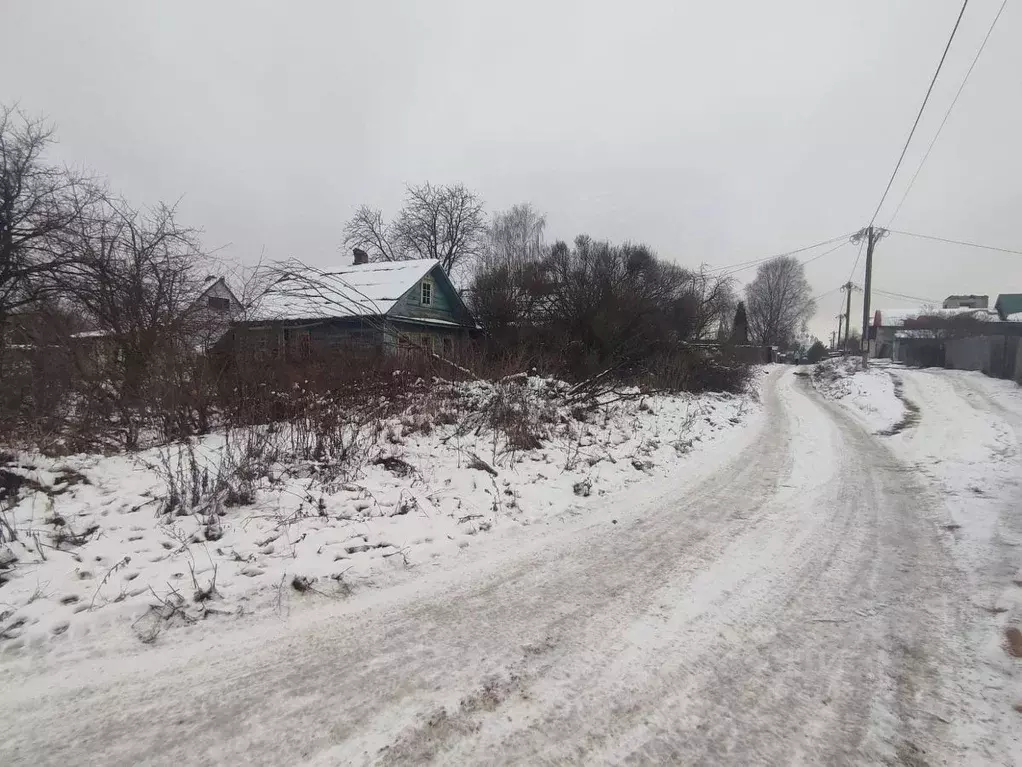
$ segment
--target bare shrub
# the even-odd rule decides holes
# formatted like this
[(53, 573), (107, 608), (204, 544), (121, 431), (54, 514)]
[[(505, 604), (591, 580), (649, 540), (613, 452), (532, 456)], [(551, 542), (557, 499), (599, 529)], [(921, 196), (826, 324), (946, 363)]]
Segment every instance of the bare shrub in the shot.
[(157, 513), (168, 521), (175, 516), (197, 515), (202, 523), (202, 540), (217, 541), (223, 533), (220, 519), (229, 507), (255, 503), (258, 481), (269, 474), (269, 467), (277, 454), (271, 433), (267, 429), (248, 428), (225, 431), (221, 448), (202, 450), (190, 440), (160, 449), (160, 463), (153, 467), (164, 482), (164, 492)]
[[(175, 396), (188, 391), (183, 382), (194, 379), (181, 371), (181, 363), (191, 357), (201, 332), (191, 306), (202, 290), (202, 253), (194, 231), (177, 223), (175, 208), (163, 205), (140, 211), (117, 199), (105, 196), (66, 236), (76, 256), (61, 272), (60, 289), (88, 318), (96, 331), (78, 357), (83, 381), (93, 383), (86, 395), (93, 400), (108, 401), (120, 428), (125, 448), (137, 448), (144, 429), (152, 423), (154, 399), (159, 406), (167, 403), (156, 395), (168, 389), (163, 382), (177, 383), (168, 390)], [(173, 435), (176, 425), (163, 421)]]
[(208, 601), (219, 595), (216, 589), (216, 580), (218, 568), (215, 564), (212, 569), (212, 574), (209, 580), (205, 585), (201, 585), (195, 571), (194, 565), (190, 564), (190, 572), (194, 588), (193, 599), (194, 603), (203, 603)]
[[(24, 478), (20, 473), (0, 467), (0, 544), (15, 542), (19, 538), (14, 523), (13, 510), (21, 496), (21, 489), (25, 482)], [(12, 563), (14, 559), (4, 563), (4, 566)], [(5, 460), (1, 463), (12, 463), (13, 461)]]
[(201, 444), (190, 438), (161, 448), (155, 469), (163, 481), (164, 488), (158, 513), (168, 521), (175, 516), (198, 516), (202, 525), (200, 540), (217, 540), (223, 535), (221, 519), (230, 508), (255, 504), (260, 488), (274, 484), (282, 473), (307, 477), (315, 484), (326, 486), (358, 478), (372, 457), (372, 449), (382, 433), (382, 417), (389, 407), (377, 397), (359, 397), (352, 394), (321, 391), (310, 384), (295, 384), (280, 392), (265, 386), (256, 387), (249, 397), (235, 398), (235, 405), (224, 413), (225, 423), (216, 437)]
[(700, 378), (663, 378), (660, 373), (666, 359), (676, 360), (679, 368), (692, 373), (704, 364), (716, 364), (688, 344), (714, 335), (734, 310), (734, 292), (729, 278), (686, 270), (658, 258), (647, 246), (630, 244), (618, 246), (580, 235), (571, 246), (559, 242), (547, 251), (528, 238), (538, 224), (523, 213), (519, 227), (523, 244), (507, 255), (503, 246), (475, 272), (469, 293), (473, 310), (485, 323), (489, 336), (483, 351), (496, 364), (519, 357), (519, 371), (531, 369), (576, 383), (601, 379), (601, 387), (612, 381), (618, 384), (654, 383), (659, 388), (693, 389), (704, 384)]
[(566, 386), (555, 381), (528, 377), (524, 374), (517, 374), (489, 382), (479, 382), (461, 387), (446, 385), (445, 390), (451, 399), (449, 407), (459, 409), (462, 414), (453, 434), (487, 433), (493, 436), (491, 460), (496, 463), (503, 457), (511, 456), (520, 451), (536, 449), (551, 436), (552, 427), (560, 420), (555, 400), (558, 389), (562, 394)]
[[(45, 120), (29, 116), (15, 107), (0, 105), (0, 363), (5, 361), (4, 346), (8, 321), (15, 313), (34, 306), (40, 299), (52, 292), (52, 277), (71, 257), (64, 240), (65, 232), (83, 218), (83, 213), (96, 197), (98, 189), (90, 180), (46, 161), (46, 152), (54, 141), (52, 128)], [(0, 379), (5, 372), (0, 366)]]

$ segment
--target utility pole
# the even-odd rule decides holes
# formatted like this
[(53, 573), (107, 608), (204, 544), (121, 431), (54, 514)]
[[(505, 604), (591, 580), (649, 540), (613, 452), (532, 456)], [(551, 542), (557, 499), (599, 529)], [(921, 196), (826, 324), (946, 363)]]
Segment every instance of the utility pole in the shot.
[(844, 317), (844, 313), (839, 313), (836, 317), (839, 321), (837, 333), (836, 340), (834, 347), (836, 350), (842, 341), (842, 330)]
[(867, 241), (867, 248), (866, 267), (864, 285), (862, 337), (862, 351), (864, 367), (868, 367), (869, 347), (869, 321), (873, 256), (875, 243), (888, 233), (885, 229), (871, 225), (855, 234), (851, 241), (856, 242), (865, 237)]
[(836, 337), (834, 331), (831, 331), (831, 337), (830, 346), (831, 350), (837, 349), (836, 348), (836, 340), (835, 342)]
[(851, 294), (853, 287), (853, 285), (850, 281), (843, 286), (847, 292), (846, 301), (844, 345), (843, 344), (844, 356), (847, 356), (848, 350), (850, 327), (850, 316)]

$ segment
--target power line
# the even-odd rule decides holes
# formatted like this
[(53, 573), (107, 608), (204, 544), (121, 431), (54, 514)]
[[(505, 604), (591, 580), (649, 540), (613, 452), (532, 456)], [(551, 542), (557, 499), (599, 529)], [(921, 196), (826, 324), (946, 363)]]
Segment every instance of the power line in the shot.
[(719, 267), (709, 269), (708, 271), (726, 271), (728, 275), (733, 274), (777, 258), (798, 254), (819, 247), (847, 238), (851, 234), (847, 234), (790, 251), (735, 264)]
[(843, 289), (843, 286), (839, 286), (820, 294), (810, 299), (810, 302), (815, 302), (831, 294)]
[(961, 95), (1001, 15), (1007, 4), (1007, 0), (1003, 1), (988, 30), (955, 96), (947, 110), (936, 132), (909, 183), (895, 211), (890, 220), (892, 224), (897, 217), (915, 182), (932, 151), (941, 133)]
[(848, 282), (850, 282), (853, 275), (861, 258), (862, 253), (865, 242), (866, 241), (860, 238), (858, 251), (855, 262), (854, 262), (849, 274)]
[(801, 262), (803, 266), (804, 266), (826, 256), (832, 253), (848, 244), (847, 240), (840, 243), (834, 247), (827, 250), (817, 255), (807, 259)]
[(945, 60), (950, 47), (958, 29), (969, 0), (964, 0), (963, 4), (937, 67), (904, 146), (878, 205), (870, 221), (870, 226), (874, 223), (896, 177), (921, 118)]
[[(812, 257), (799, 262), (804, 266), (836, 251), (848, 243), (848, 240), (839, 243), (834, 247)], [(779, 257), (780, 256), (773, 256), (768, 258), (759, 260), (756, 262), (747, 266), (724, 273), (720, 276), (731, 276), (738, 272), (746, 270), (758, 265)], [(783, 256), (792, 254), (780, 254)]]
[[(833, 293), (831, 292), (836, 292), (841, 289), (844, 285), (839, 285), (836, 287), (831, 289), (826, 292), (822, 292), (819, 296), (815, 296), (808, 300), (808, 304), (815, 304), (821, 299), (825, 299)], [(819, 312), (819, 306), (818, 309)]]
[(849, 237), (852, 233), (848, 233), (820, 242), (793, 250), (744, 262), (740, 262), (733, 264), (709, 268), (705, 271), (713, 272), (720, 271), (727, 271), (732, 274), (768, 261), (777, 258), (798, 254), (812, 249), (830, 244)]
[(933, 304), (942, 303), (938, 300), (918, 297), (895, 292), (882, 290), (874, 288), (874, 292), (889, 297), (915, 301), (923, 303)]
[(1022, 251), (980, 244), (971, 242), (933, 236), (897, 230), (888, 230), (893, 233), (913, 237), (929, 240), (987, 250), (1018, 255), (1022, 255)]
[[(816, 302), (821, 299), (828, 296), (833, 293), (843, 288), (843, 286), (839, 286), (836, 288), (834, 288), (823, 293), (810, 299), (804, 304), (802, 306), (803, 310)], [(818, 306), (817, 309), (818, 312)]]
[[(846, 240), (839, 243), (834, 247), (812, 257), (800, 262), (801, 265), (804, 266), (828, 255), (845, 246), (849, 242)], [(760, 263), (771, 260), (777, 256), (772, 257), (743, 268), (724, 273), (720, 276), (729, 277), (740, 271), (752, 268)]]

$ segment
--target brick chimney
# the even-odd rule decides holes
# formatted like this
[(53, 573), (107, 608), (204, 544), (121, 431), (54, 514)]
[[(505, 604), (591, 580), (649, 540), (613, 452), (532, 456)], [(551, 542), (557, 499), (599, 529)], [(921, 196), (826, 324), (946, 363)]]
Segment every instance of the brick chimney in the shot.
[(368, 263), (369, 259), (368, 254), (363, 250), (359, 248), (353, 248), (354, 260), (354, 265), (363, 265)]

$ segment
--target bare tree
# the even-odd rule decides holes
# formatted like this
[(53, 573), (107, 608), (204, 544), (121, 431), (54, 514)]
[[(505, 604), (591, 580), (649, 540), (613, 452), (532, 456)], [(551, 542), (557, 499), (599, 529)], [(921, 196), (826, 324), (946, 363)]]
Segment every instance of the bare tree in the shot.
[(697, 301), (698, 309), (695, 316), (695, 325), (692, 332), (694, 338), (705, 339), (717, 335), (730, 333), (731, 323), (737, 304), (733, 279), (729, 276), (711, 273), (703, 269), (697, 272), (687, 272), (690, 283), (690, 291)]
[(448, 274), (465, 265), (483, 251), (487, 227), (482, 202), (462, 185), (434, 185), (428, 183), (408, 187), (403, 208), (393, 223), (386, 223), (381, 211), (364, 206), (360, 207), (353, 218), (345, 225), (343, 241), (346, 247), (364, 249), (373, 261), (389, 261), (421, 258), (438, 260)]
[(125, 432), (125, 445), (130, 448), (136, 447), (152, 382), (180, 371), (170, 369), (193, 353), (192, 345), (201, 329), (197, 325), (203, 314), (190, 311), (202, 288), (202, 255), (195, 232), (177, 223), (174, 208), (163, 205), (144, 211), (134, 209), (124, 201), (106, 198), (81, 219), (71, 239), (75, 252), (73, 261), (61, 271), (61, 290), (76, 304), (97, 330), (105, 353), (90, 355), (83, 363), (95, 370), (98, 383), (93, 395), (111, 398)]
[(510, 329), (521, 324), (525, 318), (534, 318), (538, 301), (543, 295), (534, 288), (543, 282), (542, 263), (549, 251), (544, 241), (545, 217), (533, 209), (527, 202), (493, 215), (488, 229), (485, 247), (475, 265), (473, 276), (466, 292), (475, 317), (486, 327), (506, 340)]
[(615, 245), (580, 235), (572, 247), (557, 242), (543, 263), (542, 279), (533, 279), (528, 289), (537, 294), (535, 315), (522, 321), (522, 325), (537, 327), (548, 344), (561, 344), (556, 353), (579, 369), (593, 365), (626, 365), (638, 363), (652, 355), (676, 348), (679, 342), (693, 338), (699, 301), (691, 289), (691, 274), (676, 265), (659, 259), (648, 247), (640, 244)]
[(343, 242), (348, 249), (360, 248), (366, 251), (372, 261), (392, 261), (405, 259), (404, 253), (398, 247), (397, 234), (383, 218), (382, 211), (362, 205), (345, 225)]
[(12, 313), (38, 300), (43, 290), (51, 284), (47, 279), (60, 264), (67, 260), (68, 253), (63, 235), (95, 198), (97, 192), (94, 185), (71, 171), (47, 164), (43, 155), (53, 140), (53, 129), (41, 119), (29, 117), (15, 108), (0, 105), (0, 339), (7, 320)]
[(546, 254), (547, 250), (544, 240), (546, 218), (526, 202), (514, 206), (510, 209), (493, 214), (487, 232), (484, 250), (479, 265), (484, 268), (507, 266), (515, 268), (540, 261)]
[(441, 185), (434, 186), (428, 182), (424, 185), (408, 187), (405, 204), (395, 224), (396, 239), (407, 253), (414, 253), (418, 257), (438, 260), (448, 274), (464, 265), (481, 251), (486, 230), (486, 222), (482, 203), (477, 196), (460, 184), (447, 186)]
[(803, 264), (794, 257), (786, 256), (773, 259), (760, 266), (755, 278), (746, 288), (746, 308), (751, 339), (757, 344), (785, 347), (791, 346), (805, 329), (809, 319), (815, 311), (815, 303), (812, 298), (811, 288), (805, 276)]

